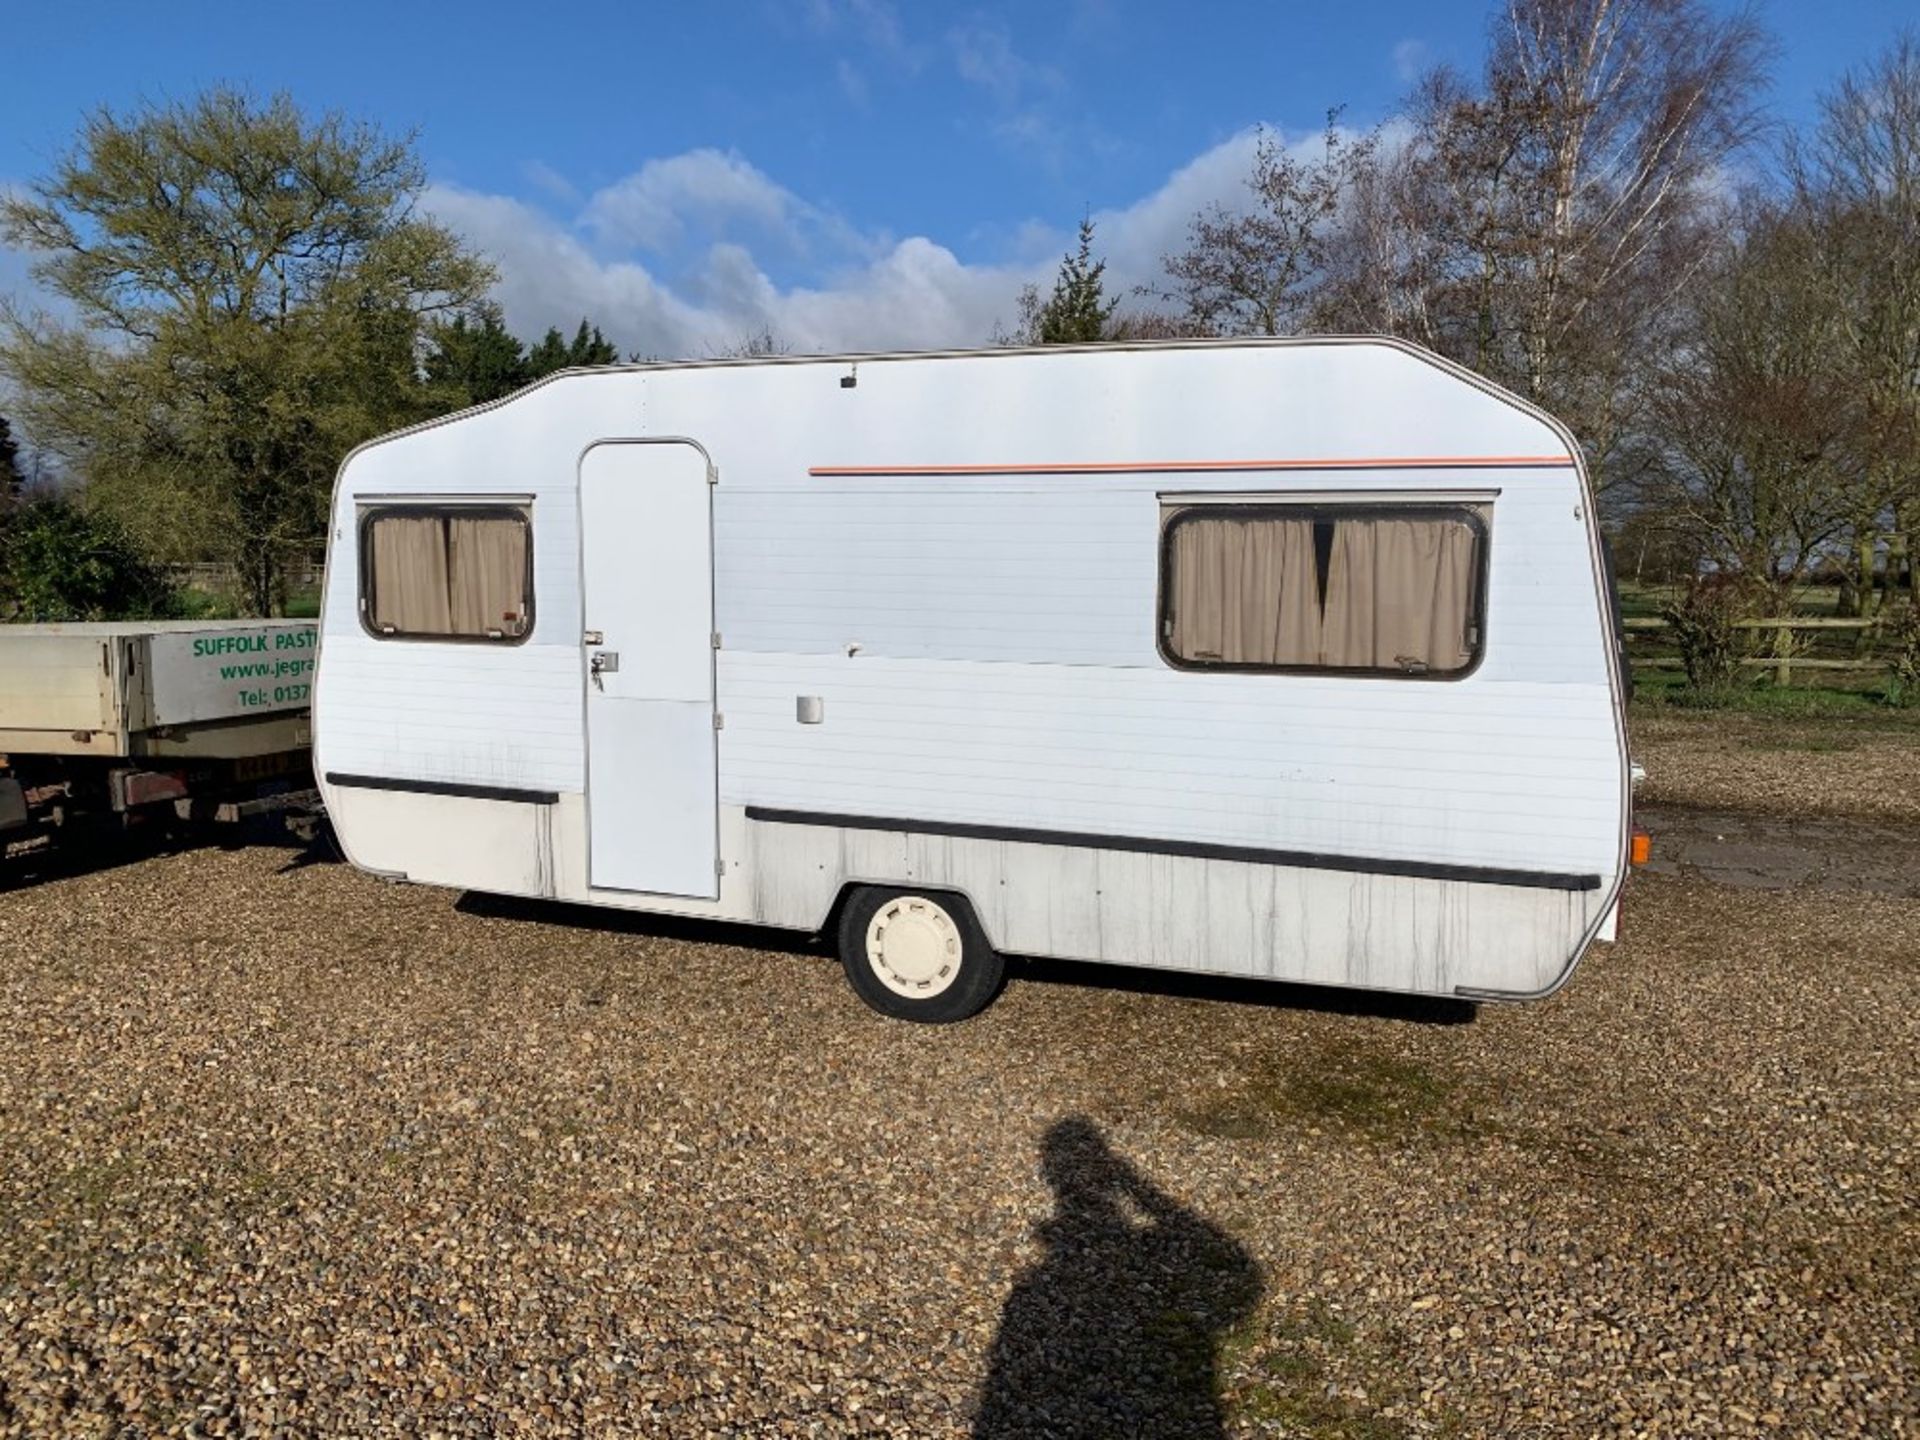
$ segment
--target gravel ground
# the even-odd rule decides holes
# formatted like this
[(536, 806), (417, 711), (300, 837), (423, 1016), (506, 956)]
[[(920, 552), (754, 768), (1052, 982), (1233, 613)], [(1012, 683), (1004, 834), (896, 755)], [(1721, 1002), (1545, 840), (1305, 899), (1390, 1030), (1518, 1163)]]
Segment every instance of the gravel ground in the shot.
[(1840, 816), (1789, 816), (1762, 812), (1653, 807), (1638, 804), (1634, 818), (1652, 835), (1652, 855), (1643, 874), (1695, 874), (1720, 884), (1752, 889), (1863, 892), (1920, 900), (1920, 867), (1915, 854), (1920, 827), (1882, 820)]
[(885, 1022), (862, 1009), (822, 953), (755, 934), (470, 902), (260, 850), (188, 852), (0, 893), (0, 1435), (1300, 1435), (1372, 1440), (1423, 1435), (1912, 1435), (1920, 1425), (1916, 900), (1814, 889), (1741, 891), (1681, 870), (1635, 880), (1622, 945), (1596, 953), (1560, 997), (1526, 1008), (1349, 1007), (1315, 993), (1034, 966), (977, 1022), (938, 1031)]
[(1920, 822), (1920, 729), (1907, 712), (1887, 712), (1887, 716), (1802, 718), (1647, 706), (1634, 709), (1632, 728), (1634, 758), (1650, 772), (1639, 797), (1650, 804), (1759, 811), (1785, 815), (1846, 815)]

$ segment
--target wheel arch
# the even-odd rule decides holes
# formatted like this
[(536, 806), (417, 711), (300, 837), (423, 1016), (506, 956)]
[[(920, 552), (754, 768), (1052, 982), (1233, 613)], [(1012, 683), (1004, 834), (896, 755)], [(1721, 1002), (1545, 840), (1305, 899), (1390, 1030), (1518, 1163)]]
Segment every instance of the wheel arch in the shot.
[(987, 943), (997, 951), (1003, 950), (981, 904), (967, 886), (944, 883), (926, 883), (919, 880), (877, 876), (848, 876), (843, 878), (815, 927), (815, 934), (833, 936), (851, 898), (859, 890), (874, 888), (902, 891), (919, 891), (932, 895), (956, 896), (965, 902), (974, 923)]

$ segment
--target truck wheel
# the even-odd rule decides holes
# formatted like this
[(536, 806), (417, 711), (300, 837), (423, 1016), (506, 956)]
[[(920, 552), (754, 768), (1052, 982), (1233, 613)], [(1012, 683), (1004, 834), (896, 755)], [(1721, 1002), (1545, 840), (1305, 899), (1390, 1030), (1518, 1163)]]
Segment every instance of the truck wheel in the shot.
[(954, 1023), (978, 1013), (996, 996), (1004, 975), (1003, 958), (989, 946), (966, 899), (955, 894), (868, 887), (853, 892), (843, 909), (838, 932), (839, 951), (850, 985), (870, 1007), (889, 1016), (930, 1024)]

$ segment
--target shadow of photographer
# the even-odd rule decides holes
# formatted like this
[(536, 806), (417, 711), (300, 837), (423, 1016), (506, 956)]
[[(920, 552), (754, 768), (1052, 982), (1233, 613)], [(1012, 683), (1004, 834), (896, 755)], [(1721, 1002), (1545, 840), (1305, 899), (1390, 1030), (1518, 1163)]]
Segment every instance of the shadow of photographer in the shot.
[(1009, 1440), (1013, 1437), (1219, 1436), (1225, 1433), (1217, 1376), (1218, 1348), (1225, 1333), (1250, 1315), (1262, 1289), (1259, 1267), (1227, 1233), (1171, 1199), (1111, 1148), (1091, 1121), (1074, 1116), (1052, 1126), (1041, 1145), (1041, 1172), (1054, 1191), (1055, 1213), (1038, 1228), (1047, 1253), (1018, 1279), (1004, 1307), (973, 1432), (975, 1440)]

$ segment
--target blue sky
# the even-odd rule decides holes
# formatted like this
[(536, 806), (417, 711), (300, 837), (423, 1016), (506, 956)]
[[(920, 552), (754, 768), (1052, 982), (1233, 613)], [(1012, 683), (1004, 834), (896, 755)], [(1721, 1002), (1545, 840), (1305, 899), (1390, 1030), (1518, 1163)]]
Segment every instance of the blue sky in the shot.
[[(590, 314), (627, 348), (661, 354), (704, 353), (768, 325), (798, 350), (980, 342), (1011, 317), (1019, 284), (1048, 276), (1083, 209), (1093, 210), (1120, 281), (1144, 281), (1201, 203), (1233, 197), (1260, 123), (1291, 137), (1311, 134), (1333, 104), (1358, 126), (1388, 118), (1415, 70), (1436, 60), (1477, 67), (1490, 8), (1478, 0), (1377, 0), (1347, 5), (1062, 0), (1023, 4), (911, 4), (904, 0), (745, 0), (711, 4), (469, 3), (457, 7), (336, 0), (326, 6), (111, 0), (90, 6), (21, 5), (6, 19), (7, 83), (0, 91), (0, 184), (41, 174), (90, 108), (187, 95), (211, 81), (235, 81), (418, 134), (434, 213), (498, 259), (508, 320), (523, 333)], [(1912, 4), (1885, 0), (1767, 0), (1758, 13), (1780, 41), (1772, 103), (1782, 124), (1806, 121), (1822, 88), (1913, 20)], [(0, 254), (0, 289), (23, 289), (23, 257)]]

